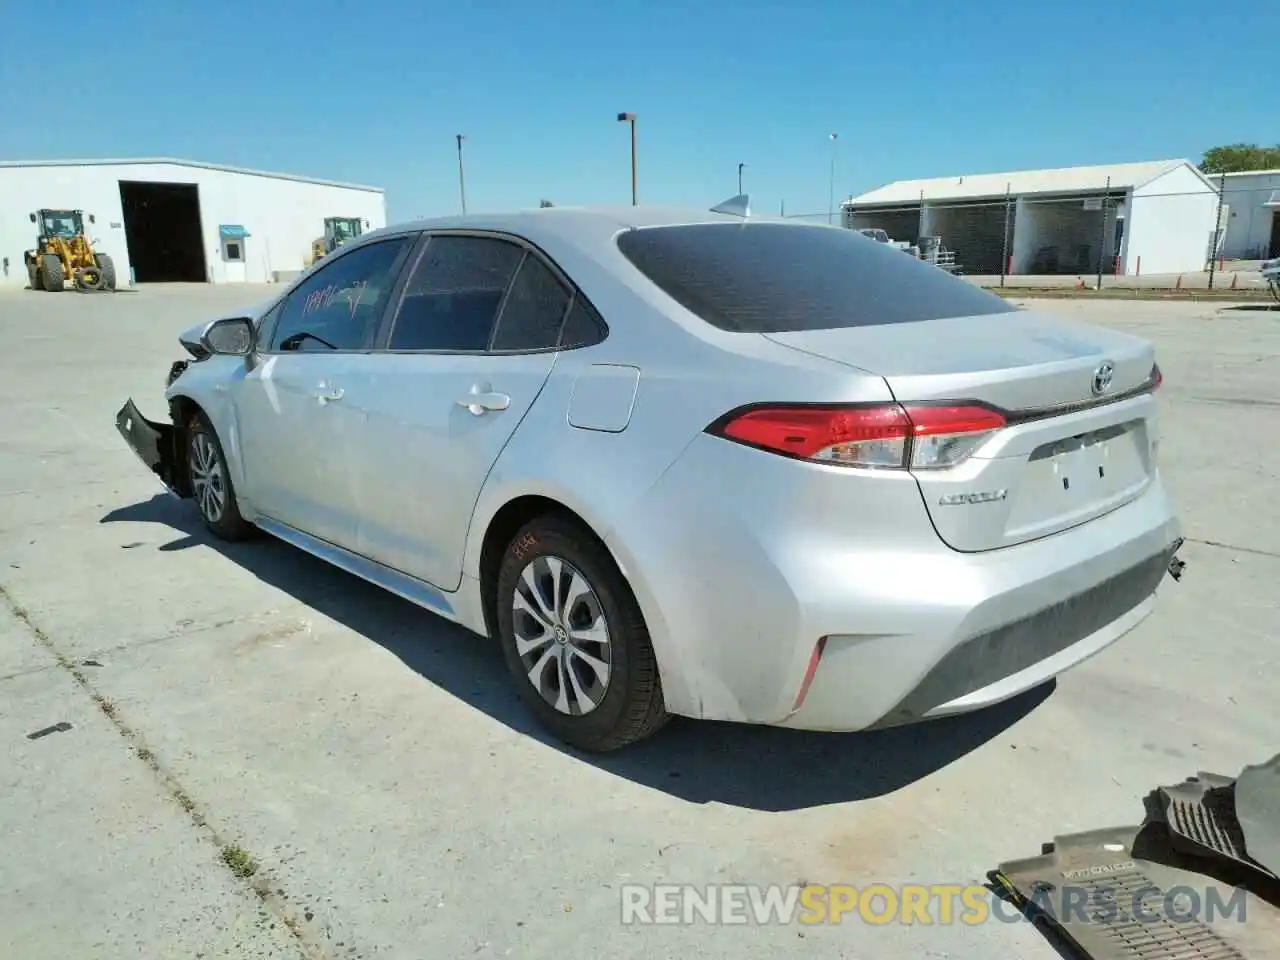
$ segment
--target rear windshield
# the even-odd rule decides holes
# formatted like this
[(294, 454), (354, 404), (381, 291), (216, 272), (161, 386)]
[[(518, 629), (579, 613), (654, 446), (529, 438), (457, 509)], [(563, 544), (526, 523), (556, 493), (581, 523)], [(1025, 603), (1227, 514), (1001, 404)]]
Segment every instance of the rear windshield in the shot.
[(653, 283), (702, 320), (726, 331), (760, 333), (812, 330), (914, 322), (944, 318), (1012, 312), (1008, 302), (909, 254), (846, 229), (768, 222), (751, 224), (718, 223), (640, 228), (620, 234), (617, 242), (623, 254)]

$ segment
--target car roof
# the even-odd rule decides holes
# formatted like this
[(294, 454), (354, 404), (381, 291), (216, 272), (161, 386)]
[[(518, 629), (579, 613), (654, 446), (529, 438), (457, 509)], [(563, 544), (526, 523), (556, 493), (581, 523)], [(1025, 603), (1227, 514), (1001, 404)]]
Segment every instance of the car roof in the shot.
[(489, 231), (513, 234), (536, 243), (543, 237), (553, 237), (575, 243), (589, 243), (609, 238), (623, 230), (660, 226), (722, 223), (737, 224), (764, 222), (786, 223), (797, 226), (815, 226), (779, 218), (753, 216), (748, 218), (696, 208), (669, 206), (587, 206), (540, 208), (507, 212), (470, 214), (418, 220), (391, 225), (364, 235), (361, 239), (407, 232), (448, 229)]

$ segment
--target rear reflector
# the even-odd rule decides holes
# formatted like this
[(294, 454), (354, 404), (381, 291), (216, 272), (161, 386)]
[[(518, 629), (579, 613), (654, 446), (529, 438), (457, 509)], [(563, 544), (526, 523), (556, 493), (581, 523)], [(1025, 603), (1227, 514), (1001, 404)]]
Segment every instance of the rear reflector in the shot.
[(817, 669), (824, 652), (827, 638), (823, 637), (818, 640), (813, 649), (802, 682), (792, 706), (792, 713), (796, 712), (802, 706), (811, 685), (815, 677)]
[(847, 466), (898, 469), (927, 469), (953, 466), (966, 458), (994, 432), (1007, 424), (1003, 414), (978, 404), (885, 404), (869, 405), (757, 405), (729, 413), (706, 429), (716, 435), (783, 456)]

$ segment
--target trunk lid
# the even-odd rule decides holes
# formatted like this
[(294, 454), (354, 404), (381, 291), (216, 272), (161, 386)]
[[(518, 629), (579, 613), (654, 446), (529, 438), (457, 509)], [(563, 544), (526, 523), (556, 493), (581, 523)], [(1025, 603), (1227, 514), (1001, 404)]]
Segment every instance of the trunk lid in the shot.
[(1155, 469), (1156, 416), (1153, 398), (1141, 388), (1149, 382), (1155, 359), (1150, 343), (1108, 329), (1076, 324), (1031, 311), (907, 323), (763, 334), (775, 343), (882, 376), (898, 402), (979, 401), (1002, 409), (1010, 420), (965, 461), (946, 469), (913, 471), (938, 535), (957, 551), (985, 551), (1024, 542), (1093, 520), (1138, 497), (1152, 481)]

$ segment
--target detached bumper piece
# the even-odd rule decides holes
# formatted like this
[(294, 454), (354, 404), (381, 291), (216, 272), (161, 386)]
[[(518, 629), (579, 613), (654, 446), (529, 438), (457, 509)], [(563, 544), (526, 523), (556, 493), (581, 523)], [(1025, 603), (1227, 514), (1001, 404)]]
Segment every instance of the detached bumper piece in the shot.
[(173, 425), (150, 421), (144, 417), (130, 398), (116, 415), (115, 423), (118, 431), (127, 444), (147, 468), (158, 476), (169, 492), (179, 497), (186, 497), (188, 493), (185, 474), (181, 467), (182, 461), (179, 432)]
[(1160, 813), (1169, 831), (1171, 845), (1177, 850), (1190, 856), (1206, 858), (1223, 858), (1275, 881), (1276, 875), (1249, 856), (1243, 828), (1236, 811), (1236, 779), (1200, 772), (1197, 776), (1175, 786), (1159, 788), (1155, 793)]
[(1008, 862), (989, 874), (992, 890), (1036, 925), (1064, 956), (1086, 960), (1264, 960), (1280, 956), (1280, 821), (1280, 758), (1279, 754), (1263, 765), (1246, 767), (1237, 779), (1202, 772), (1178, 785), (1156, 788), (1144, 800), (1148, 816), (1142, 825), (1095, 831), (1057, 838), (1037, 857)]
[[(1141, 827), (1128, 827), (1058, 837), (1043, 856), (1005, 863), (990, 878), (1000, 894), (1061, 948), (1062, 955), (1090, 960), (1252, 960), (1201, 920), (1178, 912), (1177, 892), (1157, 884), (1132, 853)], [(1222, 905), (1230, 902), (1232, 889), (1226, 886), (1218, 892)], [(1204, 883), (1195, 888), (1202, 905), (1206, 899)]]
[(1177, 552), (1181, 549), (1185, 539), (1180, 537), (1171, 545), (1171, 555), (1168, 565), (1168, 573), (1175, 582), (1180, 581), (1185, 567), (1186, 563), (1177, 556)]

